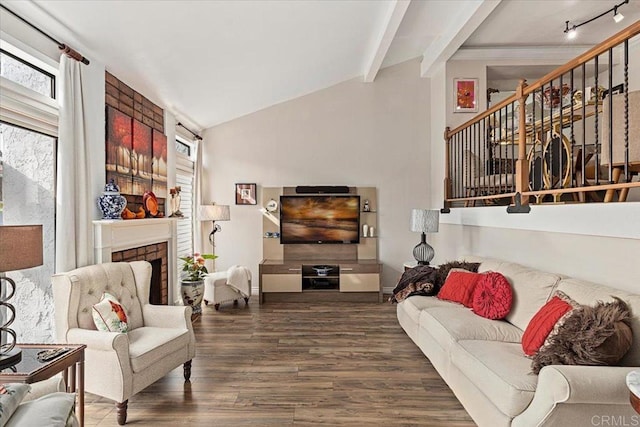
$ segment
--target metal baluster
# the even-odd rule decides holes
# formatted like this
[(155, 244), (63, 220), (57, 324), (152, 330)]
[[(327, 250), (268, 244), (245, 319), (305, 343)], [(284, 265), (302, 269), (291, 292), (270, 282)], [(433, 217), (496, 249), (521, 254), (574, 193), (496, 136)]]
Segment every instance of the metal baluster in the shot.
[[(515, 191), (515, 178), (514, 174), (515, 170), (514, 166), (515, 152), (515, 131), (513, 131), (511, 137), (511, 154), (510, 173), (512, 177), (512, 182), (510, 188), (511, 192)], [(512, 103), (513, 107), (511, 108), (516, 108), (517, 104), (519, 107), (519, 104), (515, 102)], [(526, 136), (526, 126), (525, 129), (519, 129), (519, 132), (525, 132)], [(526, 109), (522, 113), (526, 114)]]
[(608, 139), (609, 161), (608, 170), (609, 182), (613, 184), (613, 125), (614, 127), (613, 118), (613, 98), (612, 94), (613, 80), (613, 75), (612, 71), (613, 67), (613, 50), (611, 47), (608, 51), (608, 116), (609, 126), (607, 130), (608, 132)]
[(600, 96), (598, 88), (598, 73), (599, 65), (598, 67), (599, 58), (597, 55), (594, 59), (594, 71), (595, 77), (594, 81), (595, 89), (595, 104), (594, 108), (595, 110), (594, 121), (595, 143), (595, 151), (594, 155), (595, 159), (595, 168), (596, 172), (595, 177), (595, 184), (598, 185), (599, 183), (600, 156), (600, 145), (599, 141), (598, 132), (599, 108)]
[[(569, 187), (574, 187), (574, 163), (573, 159), (574, 151), (574, 146), (575, 142), (574, 137), (574, 111), (573, 104), (574, 82), (574, 69), (571, 69), (570, 74), (570, 89), (569, 93), (571, 98), (570, 101), (570, 154), (571, 158), (569, 160), (569, 174), (570, 180)], [(582, 155), (584, 156), (584, 152)]]
[[(624, 153), (625, 158), (624, 163), (624, 173), (626, 182), (630, 182), (631, 180), (629, 172), (629, 112), (628, 85), (629, 85), (628, 78), (629, 42), (627, 38), (624, 42), (624, 107), (625, 111), (624, 116)], [(613, 154), (611, 151), (611, 159), (613, 159)]]
[(584, 187), (586, 186), (586, 121), (585, 117), (586, 111), (586, 105), (589, 101), (586, 97), (586, 63), (583, 63), (581, 68), (582, 68), (582, 113), (581, 111), (582, 117), (581, 123), (582, 125), (582, 163), (581, 167), (582, 173), (581, 186)]

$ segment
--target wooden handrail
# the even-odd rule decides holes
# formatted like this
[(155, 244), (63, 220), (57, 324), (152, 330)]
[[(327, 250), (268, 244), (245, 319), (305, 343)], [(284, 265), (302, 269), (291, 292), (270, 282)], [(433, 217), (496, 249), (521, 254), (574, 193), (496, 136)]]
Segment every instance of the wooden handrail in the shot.
[[(525, 106), (528, 97), (557, 80), (562, 81), (563, 76), (594, 60), (597, 65), (598, 56), (609, 53), (609, 89), (613, 88), (611, 77), (612, 57), (613, 48), (623, 46), (625, 50), (625, 58), (628, 58), (628, 40), (640, 34), (640, 21), (636, 21), (629, 26), (529, 85), (524, 80), (520, 81), (515, 94), (453, 129), (447, 128), (444, 133), (446, 148), (445, 182), (444, 201), (446, 210), (454, 202), (507, 198), (517, 194), (525, 197), (517, 202), (519, 206), (529, 204), (529, 197), (557, 196), (569, 193), (582, 193), (606, 190), (611, 196), (606, 202), (612, 199), (614, 190), (621, 190), (619, 200), (624, 200), (629, 189), (640, 187), (640, 182), (630, 182), (632, 177), (640, 171), (636, 168), (632, 171), (626, 166), (624, 172), (627, 182), (617, 182), (620, 172), (617, 176), (612, 173), (612, 163), (609, 164), (609, 181), (590, 185), (579, 185), (577, 181), (568, 187), (566, 182), (549, 185), (545, 183), (546, 188), (532, 189), (529, 176), (531, 168), (530, 159), (532, 150), (528, 151), (527, 144), (532, 144), (527, 138), (527, 123)], [(455, 155), (456, 163), (464, 162), (464, 153), (460, 150), (479, 150), (481, 146), (490, 150), (495, 141), (490, 139), (490, 134), (497, 125), (486, 119), (498, 112), (502, 116), (502, 110), (512, 105), (512, 110), (508, 111), (512, 126), (510, 143), (519, 145), (517, 152), (512, 151), (511, 157), (515, 160), (515, 172), (498, 171), (501, 180), (511, 174), (513, 181), (503, 189), (509, 193), (478, 195), (469, 180), (461, 181), (461, 175), (452, 170), (451, 156)], [(545, 143), (550, 144), (551, 138), (542, 127), (543, 135), (537, 143), (544, 150)], [(559, 162), (554, 156), (547, 159), (546, 154), (539, 161), (552, 163), (546, 168), (559, 168), (552, 162)], [(547, 118), (542, 117), (541, 124), (548, 120), (550, 124), (556, 119), (552, 109)], [(584, 128), (585, 104), (582, 104), (582, 114), (577, 114), (583, 122), (583, 137), (587, 134)], [(483, 172), (485, 177), (496, 176), (491, 162), (491, 167), (487, 166), (488, 171)], [(625, 78), (624, 87), (628, 89), (627, 73), (628, 67), (626, 61), (624, 65)], [(571, 120), (571, 136), (573, 133), (574, 109), (568, 113)], [(483, 168), (487, 159), (476, 160), (476, 167)], [(559, 109), (560, 118), (559, 125), (562, 130), (564, 107)], [(502, 125), (508, 126), (508, 117), (500, 127), (499, 137), (503, 136)], [(594, 132), (598, 134), (597, 110)], [(609, 97), (609, 115), (611, 115), (612, 101)], [(581, 166), (584, 170), (586, 162), (583, 157)], [(574, 165), (570, 162), (568, 168), (572, 172)], [(566, 158), (572, 159), (573, 153), (568, 153)], [(573, 89), (573, 74), (571, 74), (571, 84)], [(585, 90), (584, 76), (581, 84)], [(625, 104), (625, 115), (629, 107)], [(613, 150), (609, 141), (609, 151)], [(597, 154), (595, 161), (599, 166)], [(613, 133), (609, 129), (610, 139)], [(628, 96), (625, 91), (625, 102)], [(608, 126), (612, 126), (611, 118)], [(488, 158), (492, 162), (490, 154)]]
[(479, 114), (473, 118), (453, 129), (448, 132), (447, 137), (448, 138), (458, 132), (478, 122), (505, 107), (513, 102), (517, 101), (516, 93), (514, 94), (487, 110)]

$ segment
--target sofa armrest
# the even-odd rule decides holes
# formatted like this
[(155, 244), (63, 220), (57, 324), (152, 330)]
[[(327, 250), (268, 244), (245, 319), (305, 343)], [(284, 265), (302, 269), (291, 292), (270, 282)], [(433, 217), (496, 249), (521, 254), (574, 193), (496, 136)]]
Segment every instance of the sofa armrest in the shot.
[[(513, 420), (512, 427), (537, 426), (546, 425), (545, 422), (553, 418), (553, 412), (560, 406), (565, 406), (569, 404), (579, 404), (579, 410), (581, 418), (588, 419), (593, 415), (599, 415), (603, 413), (603, 407), (615, 408), (624, 407), (631, 408), (629, 404), (629, 392), (625, 380), (627, 374), (636, 368), (632, 367), (600, 366), (550, 365), (543, 368), (539, 373), (538, 382), (533, 400), (527, 409), (520, 415)], [(585, 408), (593, 408), (593, 414), (589, 413)]]
[(77, 328), (73, 328), (68, 330), (66, 337), (68, 343), (74, 343), (85, 344), (89, 348), (94, 350), (115, 351), (120, 354), (126, 355), (128, 360), (129, 343), (127, 335), (125, 333), (115, 332), (107, 332)]
[(637, 368), (612, 366), (578, 366), (552, 365), (543, 368), (540, 373), (536, 394), (540, 391), (544, 394), (555, 396), (557, 402), (572, 403), (618, 404), (622, 402), (626, 403), (629, 399), (629, 392), (625, 380), (628, 373)]
[(192, 329), (191, 316), (192, 312), (192, 308), (187, 306), (169, 306), (144, 304), (142, 308), (144, 321), (145, 326), (165, 328), (183, 328)]

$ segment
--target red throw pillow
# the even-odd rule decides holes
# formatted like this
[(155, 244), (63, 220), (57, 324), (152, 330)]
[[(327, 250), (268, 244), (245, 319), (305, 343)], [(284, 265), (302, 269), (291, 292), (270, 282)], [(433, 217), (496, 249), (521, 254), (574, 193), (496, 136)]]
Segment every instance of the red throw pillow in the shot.
[(489, 319), (503, 319), (510, 311), (513, 298), (513, 292), (510, 283), (502, 274), (494, 272), (489, 272), (484, 274), (482, 278), (476, 286), (473, 296), (472, 308), (474, 313)]
[(467, 307), (471, 307), (472, 305), (474, 290), (476, 285), (483, 275), (483, 274), (469, 272), (455, 271), (451, 271), (447, 277), (444, 284), (438, 294), (438, 299), (447, 300), (460, 303)]
[(575, 308), (574, 302), (561, 292), (557, 292), (544, 306), (543, 305), (530, 321), (523, 335), (522, 341), (522, 345), (524, 352), (527, 356), (531, 356), (537, 353), (558, 322)]

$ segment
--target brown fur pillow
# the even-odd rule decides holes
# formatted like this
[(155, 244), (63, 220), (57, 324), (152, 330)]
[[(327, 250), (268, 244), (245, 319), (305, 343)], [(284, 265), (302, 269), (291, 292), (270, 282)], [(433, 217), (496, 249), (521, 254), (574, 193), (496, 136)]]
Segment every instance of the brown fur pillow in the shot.
[(437, 270), (436, 275), (435, 285), (437, 290), (441, 288), (445, 281), (448, 275), (450, 270), (454, 268), (467, 270), (472, 272), (477, 273), (480, 263), (474, 262), (467, 262), (463, 260), (461, 261), (450, 261), (440, 265)]
[(614, 296), (614, 302), (598, 302), (594, 307), (582, 305), (574, 310), (565, 320), (555, 336), (550, 337), (543, 347), (532, 358), (532, 370), (536, 375), (545, 365), (613, 365), (622, 359), (631, 346), (632, 341), (631, 320), (631, 313), (627, 303)]

